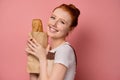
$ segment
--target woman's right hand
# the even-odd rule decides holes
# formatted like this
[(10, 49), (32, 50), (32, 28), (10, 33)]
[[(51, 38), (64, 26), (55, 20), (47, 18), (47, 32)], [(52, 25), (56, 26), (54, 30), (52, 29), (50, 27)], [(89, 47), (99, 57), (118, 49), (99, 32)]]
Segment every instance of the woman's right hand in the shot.
[(45, 59), (47, 54), (50, 49), (50, 45), (48, 45), (46, 49), (44, 48), (42, 47), (44, 46), (42, 46), (38, 43), (37, 42), (32, 36), (30, 33), (29, 36), (27, 43), (27, 46), (25, 51), (29, 54), (31, 54), (35, 56), (39, 59), (43, 59), (44, 58)]

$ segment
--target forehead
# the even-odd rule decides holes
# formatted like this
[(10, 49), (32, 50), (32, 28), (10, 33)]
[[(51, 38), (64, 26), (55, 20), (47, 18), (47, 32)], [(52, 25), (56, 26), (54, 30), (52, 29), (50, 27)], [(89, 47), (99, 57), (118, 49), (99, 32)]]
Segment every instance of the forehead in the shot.
[(56, 17), (61, 18), (67, 21), (71, 21), (72, 19), (70, 14), (68, 14), (70, 13), (65, 10), (61, 8), (58, 8), (54, 10), (53, 15), (58, 16)]

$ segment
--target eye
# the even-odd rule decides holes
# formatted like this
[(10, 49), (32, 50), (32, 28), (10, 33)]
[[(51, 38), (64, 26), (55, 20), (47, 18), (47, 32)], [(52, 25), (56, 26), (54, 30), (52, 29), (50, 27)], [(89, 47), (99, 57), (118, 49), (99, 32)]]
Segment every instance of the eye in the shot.
[(60, 22), (63, 24), (65, 24), (65, 22), (63, 21)]
[(55, 19), (55, 17), (53, 16), (49, 17), (52, 19)]

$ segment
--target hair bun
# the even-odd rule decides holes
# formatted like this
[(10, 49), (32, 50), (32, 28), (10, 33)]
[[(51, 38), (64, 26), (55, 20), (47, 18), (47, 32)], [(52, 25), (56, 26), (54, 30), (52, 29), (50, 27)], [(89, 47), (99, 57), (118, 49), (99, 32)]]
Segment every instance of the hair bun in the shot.
[(76, 8), (73, 4), (69, 4), (69, 8), (70, 7), (77, 13), (75, 14), (79, 16), (80, 14), (80, 10), (79, 12), (78, 8)]

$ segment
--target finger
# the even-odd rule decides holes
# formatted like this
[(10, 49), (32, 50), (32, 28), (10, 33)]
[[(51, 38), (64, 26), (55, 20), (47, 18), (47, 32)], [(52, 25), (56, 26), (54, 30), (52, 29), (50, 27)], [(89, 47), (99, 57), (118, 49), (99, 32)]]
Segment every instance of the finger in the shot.
[(32, 51), (29, 49), (25, 49), (26, 52), (32, 55), (36, 56), (36, 54)]
[(25, 51), (28, 55), (28, 52), (26, 51), (31, 50), (27, 47), (25, 50)]
[(25, 52), (30, 53), (27, 51), (30, 51), (30, 48), (26, 48), (25, 51)]
[(36, 51), (35, 47), (28, 43), (29, 44), (27, 44), (30, 49), (34, 52)]
[(30, 54), (36, 57), (37, 59), (38, 57), (38, 55), (34, 52), (29, 49), (24, 50), (29, 54)]
[(32, 47), (36, 48), (38, 46), (34, 44), (36, 43), (32, 43), (34, 42), (30, 39), (29, 41), (28, 39), (28, 45), (29, 43)]
[(36, 46), (37, 45), (38, 47), (39, 43), (33, 38), (32, 37), (33, 44), (34, 42)]
[(29, 46), (28, 48), (27, 46), (25, 50), (30, 50)]

